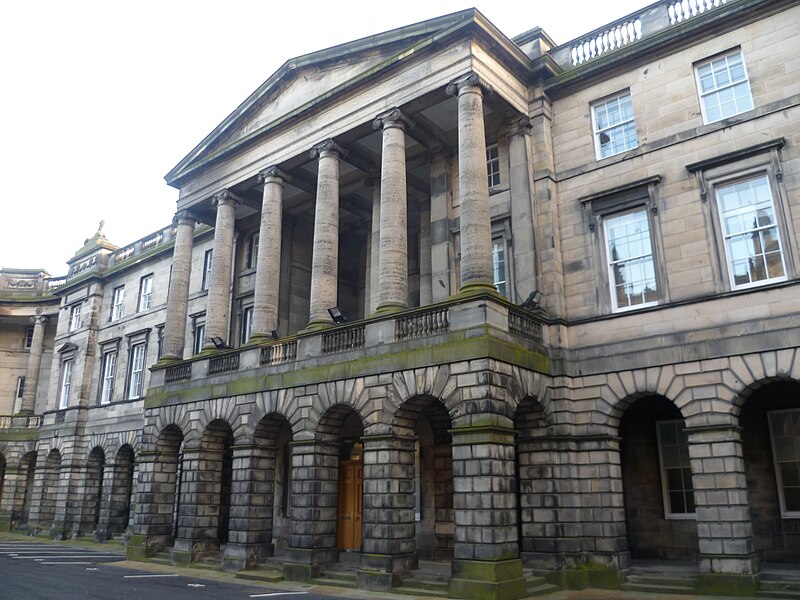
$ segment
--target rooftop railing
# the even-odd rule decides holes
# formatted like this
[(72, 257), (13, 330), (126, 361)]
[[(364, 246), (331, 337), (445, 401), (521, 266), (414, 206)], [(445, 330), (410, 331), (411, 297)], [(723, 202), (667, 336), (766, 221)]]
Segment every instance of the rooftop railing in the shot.
[(111, 267), (122, 263), (136, 256), (159, 246), (166, 244), (174, 239), (176, 228), (172, 225), (169, 226), (150, 234), (118, 250), (111, 255), (108, 266)]
[(643, 40), (656, 33), (676, 26), (738, 0), (664, 0), (608, 24), (574, 40), (557, 47), (551, 53), (552, 59), (566, 70), (585, 64)]

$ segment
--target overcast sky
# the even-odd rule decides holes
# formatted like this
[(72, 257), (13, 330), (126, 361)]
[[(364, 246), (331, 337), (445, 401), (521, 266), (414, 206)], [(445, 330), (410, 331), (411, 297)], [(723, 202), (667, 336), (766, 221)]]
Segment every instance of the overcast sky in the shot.
[(105, 232), (110, 242), (123, 246), (171, 222), (179, 192), (167, 186), (162, 177), (287, 59), (316, 50), (474, 6), (507, 35), (513, 36), (539, 25), (560, 44), (649, 4), (646, 0), (495, 0), (479, 2), (450, 0), (408, 0), (380, 3), (345, 0), (283, 2), (247, 0), (141, 0), (135, 3), (122, 0), (11, 0), (0, 3), (0, 170), (3, 193), (0, 238), (0, 267), (44, 268), (55, 276), (66, 273), (66, 262), (96, 230), (100, 219), (105, 220)]

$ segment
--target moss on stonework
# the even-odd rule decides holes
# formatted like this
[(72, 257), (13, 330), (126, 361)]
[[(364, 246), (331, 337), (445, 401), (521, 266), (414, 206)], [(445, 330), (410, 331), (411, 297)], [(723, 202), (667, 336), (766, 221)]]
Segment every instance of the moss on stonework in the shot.
[(698, 575), (698, 592), (702, 594), (730, 596), (755, 596), (758, 590), (758, 577), (754, 575), (744, 575), (717, 573), (702, 573)]
[(40, 436), (40, 429), (27, 429), (8, 429), (0, 430), (0, 441), (38, 441)]
[[(270, 389), (285, 389), (330, 381), (375, 375), (385, 373), (485, 358), (489, 358), (542, 373), (550, 373), (550, 357), (523, 346), (491, 335), (492, 330), (487, 324), (470, 330), (453, 332), (445, 335), (440, 344), (417, 348), (418, 340), (396, 344), (398, 351), (388, 354), (370, 355), (367, 348), (356, 358), (352, 358), (349, 352), (342, 353), (343, 361), (335, 363), (302, 368), (302, 361), (298, 361), (298, 370), (264, 375), (264, 368), (255, 372), (263, 373), (257, 375), (235, 374), (222, 383), (196, 385), (201, 382), (186, 382), (183, 389), (151, 388), (144, 402), (145, 409), (155, 408), (167, 405), (199, 401), (212, 398), (244, 395)], [(336, 360), (329, 356), (319, 360)]]

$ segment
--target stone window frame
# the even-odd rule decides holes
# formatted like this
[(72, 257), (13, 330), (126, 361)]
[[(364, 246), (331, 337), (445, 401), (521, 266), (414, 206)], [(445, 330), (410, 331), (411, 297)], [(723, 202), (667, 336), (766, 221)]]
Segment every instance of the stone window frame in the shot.
[[(784, 282), (796, 278), (798, 261), (796, 236), (790, 224), (789, 197), (783, 181), (781, 150), (785, 144), (785, 139), (781, 137), (728, 153), (686, 165), (686, 170), (695, 177), (703, 207), (707, 238), (710, 243), (711, 266), (717, 293), (757, 289), (772, 285), (780, 285)], [(764, 280), (735, 286), (727, 257), (716, 189), (728, 184), (756, 177), (764, 174), (769, 181), (778, 232), (781, 240), (785, 278)]]
[[(78, 347), (74, 344), (68, 342), (61, 347), (58, 351), (59, 357), (59, 366), (58, 385), (56, 397), (57, 410), (62, 410), (69, 407), (69, 403), (74, 375), (76, 351)], [(66, 394), (65, 391), (65, 381), (66, 383)]]
[[(144, 397), (147, 388), (146, 384), (147, 360), (149, 341), (150, 327), (126, 334), (127, 342), (127, 357), (125, 390), (124, 399), (130, 401), (138, 400)], [(139, 381), (138, 391), (133, 389), (134, 384), (135, 354), (138, 348), (142, 348), (142, 359), (141, 378)]]
[[(633, 100), (630, 89), (626, 88), (591, 102), (590, 107), (590, 113), (593, 135), (593, 143), (595, 150), (595, 157), (598, 161), (618, 155), (635, 149), (639, 147), (638, 132), (635, 119), (635, 111), (633, 107)], [(631, 110), (632, 114), (630, 119), (623, 120), (600, 130), (597, 123), (597, 109), (604, 106), (613, 101), (618, 101), (626, 96), (630, 99)], [(605, 132), (622, 128), (630, 123), (632, 124), (635, 136), (635, 144), (617, 151), (613, 151), (603, 156), (602, 149), (601, 137)]]
[(69, 306), (70, 313), (69, 317), (68, 326), (68, 331), (71, 332), (77, 331), (81, 326), (81, 319), (82, 307), (83, 301), (82, 300)]
[[(685, 445), (685, 463), (677, 467), (665, 466), (664, 445), (662, 441), (662, 425), (676, 426), (680, 428), (678, 434), (685, 434), (685, 422), (681, 419), (656, 421), (656, 436), (664, 513), (664, 518), (668, 520), (696, 520), (696, 506), (694, 506), (694, 489), (689, 451), (688, 439)], [(692, 501), (693, 512), (677, 512), (672, 510), (671, 493), (680, 493)], [(681, 470), (681, 478), (684, 483), (679, 489), (672, 489), (667, 470)], [(685, 482), (686, 471), (688, 471), (688, 488)], [(683, 446), (679, 442), (677, 446)]]
[(246, 240), (245, 251), (244, 270), (251, 270), (257, 268), (258, 254), (258, 248), (260, 240), (260, 231), (255, 231), (248, 235)]
[[(658, 217), (660, 201), (658, 187), (661, 181), (660, 174), (647, 178), (635, 181), (579, 198), (580, 203), (590, 234), (594, 237), (592, 245), (596, 268), (594, 268), (598, 291), (603, 289), (607, 293), (598, 293), (598, 306), (601, 314), (623, 314), (669, 303), (669, 294), (660, 221)], [(656, 281), (657, 301), (617, 309), (613, 296), (609, 272), (609, 264), (604, 223), (609, 217), (636, 210), (645, 209), (648, 219), (653, 265)]]
[(252, 334), (252, 326), (254, 311), (254, 297), (251, 295), (240, 300), (240, 305), (238, 319), (238, 335), (240, 346), (245, 345), (249, 340)]
[(201, 312), (188, 315), (191, 320), (192, 342), (192, 355), (196, 355), (202, 352), (205, 334), (206, 316), (206, 311), (201, 311)]
[(496, 189), (501, 186), (501, 166), (499, 145), (496, 143), (486, 145), (487, 181), (489, 191)]
[(33, 337), (34, 331), (34, 327), (29, 327), (25, 329), (25, 334), (23, 340), (23, 349), (30, 349), (32, 346)]
[(111, 308), (109, 318), (109, 322), (113, 322), (119, 320), (124, 317), (124, 308), (125, 286), (123, 283), (123, 285), (114, 287), (112, 294)]
[(15, 401), (23, 399), (25, 386), (26, 376), (18, 376), (17, 381), (16, 389), (14, 397)]
[[(114, 393), (116, 390), (116, 382), (119, 369), (119, 348), (122, 337), (116, 337), (111, 339), (101, 341), (98, 343), (100, 354), (98, 387), (97, 388), (97, 405), (107, 405), (114, 402)], [(103, 401), (106, 363), (106, 357), (110, 354), (115, 354), (114, 371), (111, 386), (110, 399), (106, 402)]]
[(165, 323), (155, 325), (156, 331), (157, 353), (156, 359), (158, 360), (162, 359), (163, 351), (164, 333)]
[(152, 300), (154, 284), (154, 273), (150, 273), (140, 278), (138, 299), (137, 304), (137, 312), (141, 312), (149, 310), (153, 307), (153, 300)]
[(204, 254), (203, 267), (200, 292), (207, 292), (210, 286), (213, 257), (213, 248), (205, 250)]
[[(800, 408), (792, 408), (790, 409), (776, 410), (767, 412), (767, 416), (773, 465), (775, 470), (776, 483), (779, 502), (780, 514), (782, 519), (800, 519), (800, 509), (796, 510), (789, 510), (786, 508), (785, 489), (786, 487), (783, 482), (783, 475), (781, 470), (780, 463), (796, 463), (796, 468), (800, 471), (800, 438), (794, 442), (796, 447), (794, 460), (786, 461), (779, 461), (775, 441), (775, 425), (773, 425), (773, 415), (792, 413), (797, 414), (800, 418)], [(800, 486), (793, 485), (794, 488), (800, 488)]]
[[(737, 46), (698, 61), (693, 64), (693, 70), (703, 124), (706, 125), (719, 122), (747, 112), (755, 108), (755, 103), (753, 99), (752, 90), (743, 52), (740, 46)], [(731, 73), (727, 66), (727, 58), (737, 54), (740, 56), (742, 68), (744, 72), (744, 79), (743, 81), (746, 85), (751, 105), (749, 108), (732, 113), (728, 115), (723, 115), (713, 120), (709, 120), (704, 99), (713, 96), (718, 97), (721, 91), (728, 89), (732, 89), (736, 86), (742, 84), (741, 80), (710, 91), (703, 94), (700, 73), (700, 69), (722, 59), (726, 59), (726, 72)]]

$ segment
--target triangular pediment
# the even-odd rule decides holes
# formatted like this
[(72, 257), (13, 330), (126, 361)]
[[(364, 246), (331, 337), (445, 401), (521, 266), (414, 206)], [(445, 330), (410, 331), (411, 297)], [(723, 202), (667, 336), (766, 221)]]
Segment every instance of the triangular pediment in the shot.
[(233, 149), (304, 111), (312, 110), (314, 106), (335, 94), (355, 85), (365, 77), (373, 76), (403, 60), (414, 60), (414, 48), (443, 33), (468, 26), (481, 16), (474, 8), (460, 12), (394, 30), (289, 60), (230, 115), (171, 171), (165, 177), (168, 183), (179, 187), (182, 179), (191, 171), (227, 151)]

